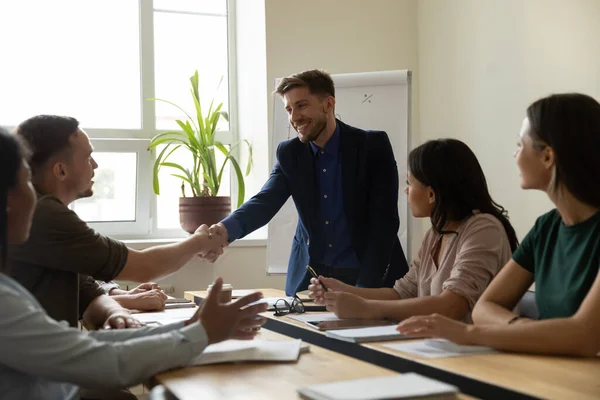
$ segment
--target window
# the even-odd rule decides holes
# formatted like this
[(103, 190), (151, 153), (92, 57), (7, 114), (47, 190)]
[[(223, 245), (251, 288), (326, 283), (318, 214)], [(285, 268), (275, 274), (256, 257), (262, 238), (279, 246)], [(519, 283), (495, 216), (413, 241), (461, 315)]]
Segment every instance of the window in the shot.
[(94, 228), (108, 235), (136, 236), (141, 237), (149, 235), (152, 231), (150, 212), (151, 202), (148, 193), (152, 193), (151, 180), (151, 155), (146, 149), (149, 141), (145, 139), (91, 139), (94, 150), (93, 156), (98, 165), (93, 179), (95, 183), (93, 187), (94, 193), (92, 197), (80, 199), (71, 204), (71, 208)]
[(75, 0), (47, 1), (18, 0), (0, 2), (0, 52), (3, 56), (0, 68), (0, 87), (2, 91), (0, 98), (1, 124), (13, 126), (33, 115), (42, 114), (73, 115), (82, 122), (85, 128), (141, 129), (140, 74), (140, 32), (139, 9), (136, 1), (126, 0), (83, 1)]
[[(230, 56), (235, 50), (230, 40), (233, 30), (233, 15), (227, 11), (234, 6), (234, 0), (63, 0), (56, 2), (37, 0), (0, 2), (0, 37), (12, 40), (0, 40), (0, 54), (4, 55), (0, 68), (0, 111), (0, 125), (12, 127), (35, 114), (56, 114), (74, 116), (90, 136), (95, 149), (94, 157), (100, 166), (96, 171), (93, 197), (76, 201), (71, 207), (84, 219), (103, 233), (125, 237), (176, 237), (184, 234), (179, 226), (178, 201), (181, 191), (181, 181), (170, 176), (169, 168), (161, 168), (161, 195), (156, 197), (152, 191), (152, 155), (146, 150), (150, 138), (161, 131), (178, 128), (174, 120), (186, 118), (177, 108), (149, 99), (162, 98), (182, 106), (193, 115), (194, 108), (189, 91), (189, 78), (195, 70), (199, 71), (201, 98), (206, 107), (214, 95), (230, 116), (230, 122), (220, 120), (218, 139), (229, 147), (236, 137), (230, 126), (235, 126), (235, 110), (228, 105), (234, 85), (229, 82), (235, 75)], [(230, 195), (229, 175), (225, 175), (220, 195)], [(175, 160), (185, 164), (185, 153), (181, 153)]]

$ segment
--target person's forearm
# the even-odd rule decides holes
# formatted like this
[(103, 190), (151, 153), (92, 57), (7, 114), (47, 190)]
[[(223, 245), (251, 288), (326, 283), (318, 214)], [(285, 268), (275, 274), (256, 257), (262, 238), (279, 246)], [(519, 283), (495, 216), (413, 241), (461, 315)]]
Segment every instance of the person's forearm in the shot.
[(513, 312), (498, 304), (490, 301), (478, 301), (473, 310), (472, 316), (474, 324), (488, 325), (505, 324), (516, 316)]
[(400, 298), (399, 294), (394, 289), (390, 288), (361, 288), (349, 285), (348, 284), (347, 292), (351, 293), (366, 299), (375, 300), (399, 300)]
[(592, 332), (590, 327), (574, 318), (558, 318), (539, 321), (532, 321), (526, 324), (482, 325), (470, 325), (469, 335), (470, 341), (474, 344), (488, 346), (501, 350), (520, 352), (546, 354), (584, 356), (595, 356), (600, 350), (600, 337), (599, 332)]
[(171, 323), (165, 325), (153, 326), (145, 326), (135, 329), (114, 329), (106, 330), (104, 329), (88, 332), (89, 335), (95, 339), (102, 342), (124, 342), (128, 340), (165, 333), (183, 328), (185, 325), (184, 321)]
[(128, 293), (128, 291), (117, 288), (113, 288), (115, 289), (111, 289), (107, 294), (113, 297), (120, 295), (127, 295)]
[(95, 298), (86, 309), (83, 314), (83, 318), (85, 322), (94, 326), (101, 326), (112, 313), (123, 310), (122, 306), (112, 298), (106, 295), (102, 295)]
[(464, 307), (450, 301), (443, 299), (438, 296), (428, 296), (424, 297), (391, 301), (387, 300), (367, 300), (370, 318), (379, 319), (387, 319), (400, 321), (413, 316), (422, 315), (426, 315), (435, 313), (459, 320), (465, 317)]
[(110, 297), (114, 300), (122, 307), (128, 309), (135, 309), (135, 302), (132, 296), (128, 294), (121, 294), (117, 295), (111, 295)]
[(156, 280), (169, 275), (177, 271), (182, 267), (193, 257), (198, 253), (201, 247), (200, 243), (201, 239), (199, 235), (192, 235), (186, 239), (177, 243), (166, 245), (152, 247), (141, 251), (130, 250), (127, 262), (117, 279), (145, 282)]

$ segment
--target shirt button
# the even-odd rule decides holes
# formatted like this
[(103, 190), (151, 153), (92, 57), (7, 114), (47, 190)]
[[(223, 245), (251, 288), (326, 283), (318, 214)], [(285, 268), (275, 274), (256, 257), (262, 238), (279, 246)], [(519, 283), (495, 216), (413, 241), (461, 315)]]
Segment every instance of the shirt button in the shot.
[(321, 151), (320, 154), (324, 154), (324, 151)]
[(325, 224), (328, 225), (329, 223), (329, 221), (325, 221)]
[(328, 170), (324, 169), (323, 168), (323, 172), (326, 172)]
[(324, 195), (324, 198), (328, 198), (328, 196), (326, 195)]
[(332, 244), (329, 244), (329, 247), (332, 248)]

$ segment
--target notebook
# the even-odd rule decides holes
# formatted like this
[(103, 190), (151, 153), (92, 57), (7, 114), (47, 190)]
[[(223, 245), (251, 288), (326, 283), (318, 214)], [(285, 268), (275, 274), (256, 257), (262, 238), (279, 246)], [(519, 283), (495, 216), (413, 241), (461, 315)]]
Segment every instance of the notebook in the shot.
[(297, 390), (302, 398), (313, 400), (378, 400), (401, 399), (453, 399), (459, 391), (457, 387), (413, 373), (406, 374), (329, 383), (308, 386)]
[(333, 313), (319, 313), (317, 314), (310, 314), (290, 315), (287, 317), (298, 321), (307, 323), (311, 322), (334, 321), (339, 321), (340, 319)]
[(326, 331), (326, 336), (332, 338), (348, 342), (357, 343), (392, 340), (405, 339), (411, 339), (399, 333), (396, 329), (397, 325), (389, 325), (387, 326), (382, 326), (370, 327), (351, 329), (331, 330)]
[(304, 351), (301, 339), (284, 341), (277, 341), (261, 340), (260, 339), (247, 341), (239, 340), (228, 340), (208, 346), (204, 351), (190, 362), (190, 365), (205, 365), (231, 362), (254, 361), (263, 361), (286, 362), (296, 361), (302, 352), (308, 351), (308, 345), (304, 345)]

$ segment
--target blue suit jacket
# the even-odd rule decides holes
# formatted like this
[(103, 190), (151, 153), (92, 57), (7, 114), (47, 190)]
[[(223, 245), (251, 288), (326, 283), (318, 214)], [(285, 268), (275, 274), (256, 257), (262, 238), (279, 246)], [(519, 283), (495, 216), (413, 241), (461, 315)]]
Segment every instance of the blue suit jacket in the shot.
[[(397, 204), (399, 186), (397, 168), (389, 138), (384, 131), (366, 131), (349, 126), (338, 120), (340, 128), (340, 150), (342, 161), (342, 188), (345, 212), (353, 246), (361, 265), (357, 284), (363, 287), (376, 287), (389, 286), (408, 271), (408, 266), (397, 236), (399, 221)], [(244, 232), (238, 237), (230, 237), (231, 241), (242, 237), (267, 224), (285, 203), (291, 194), (297, 210), (299, 218), (289, 261), (285, 294), (292, 295), (307, 288), (310, 277), (306, 270), (306, 265), (323, 258), (317, 247), (312, 245), (323, 239), (319, 219), (319, 205), (313, 155), (309, 144), (295, 138), (279, 144), (277, 151), (277, 162), (268, 180), (259, 193), (245, 203), (228, 218), (236, 219)]]

